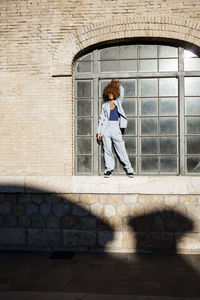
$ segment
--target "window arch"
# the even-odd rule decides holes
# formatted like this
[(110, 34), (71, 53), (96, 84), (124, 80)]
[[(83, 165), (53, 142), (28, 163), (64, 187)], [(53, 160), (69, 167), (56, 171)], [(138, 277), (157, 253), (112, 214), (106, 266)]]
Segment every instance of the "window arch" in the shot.
[[(95, 135), (101, 110), (103, 88), (113, 77), (120, 80), (125, 89), (125, 96), (123, 104), (128, 120), (128, 125), (124, 137), (128, 154), (136, 174), (162, 175), (195, 174), (200, 174), (200, 59), (192, 52), (181, 47), (168, 46), (159, 44), (139, 43), (141, 44), (131, 44), (117, 45), (96, 49), (78, 59), (75, 64), (75, 169), (75, 174), (102, 174), (104, 170), (103, 152), (102, 147), (97, 144)], [(116, 165), (115, 174), (124, 173), (123, 167), (116, 158)]]

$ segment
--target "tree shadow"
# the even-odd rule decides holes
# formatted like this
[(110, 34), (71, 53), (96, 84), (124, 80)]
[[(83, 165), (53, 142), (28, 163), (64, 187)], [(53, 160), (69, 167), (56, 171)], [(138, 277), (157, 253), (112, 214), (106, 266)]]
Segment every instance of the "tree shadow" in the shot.
[[(200, 255), (177, 254), (182, 239), (185, 235), (190, 234), (194, 231), (193, 221), (174, 210), (157, 210), (151, 213), (130, 218), (128, 224), (129, 229), (135, 239), (135, 253), (107, 253), (107, 246), (113, 241), (115, 233), (107, 219), (103, 217), (102, 208), (96, 195), (53, 194), (47, 190), (28, 187), (25, 190), (19, 186), (1, 186), (1, 191), (8, 194), (0, 194), (0, 246), (5, 245), (5, 240), (12, 251), (0, 250), (0, 263), (1, 267), (0, 280), (0, 291), (34, 291), (84, 293), (127, 295), (170, 296), (178, 297), (186, 296), (191, 297), (200, 296), (199, 274), (200, 268)], [(77, 245), (82, 244), (82, 249)], [(86, 252), (76, 253), (81, 250)], [(16, 194), (11, 193), (15, 190)]]

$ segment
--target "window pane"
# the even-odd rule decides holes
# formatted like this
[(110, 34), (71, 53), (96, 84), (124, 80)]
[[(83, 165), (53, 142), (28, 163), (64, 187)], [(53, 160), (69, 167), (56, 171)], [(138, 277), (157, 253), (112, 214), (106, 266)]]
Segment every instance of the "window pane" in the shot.
[(185, 95), (188, 96), (199, 96), (200, 94), (200, 77), (187, 77), (189, 78), (185, 78)]
[(177, 118), (160, 118), (160, 134), (177, 134)]
[(200, 154), (200, 137), (198, 136), (190, 136), (192, 137), (188, 137), (186, 138), (187, 144), (187, 154)]
[(83, 99), (85, 100), (77, 100), (77, 116), (91, 116), (92, 111), (92, 107), (91, 104), (92, 104), (91, 100), (87, 100)]
[(187, 160), (187, 172), (190, 173), (200, 173), (200, 156), (196, 156), (198, 157), (188, 157)]
[(142, 157), (141, 160), (141, 172), (144, 173), (157, 173), (158, 163), (158, 159), (154, 157)]
[(139, 57), (142, 58), (153, 58), (157, 57), (157, 46), (155, 45), (139, 45)]
[(160, 114), (163, 115), (177, 115), (178, 113), (178, 99), (176, 98), (160, 98)]
[(91, 66), (92, 66), (91, 62), (78, 62), (77, 65), (76, 71), (79, 72), (91, 72)]
[(117, 48), (115, 47), (108, 47), (110, 48), (106, 48), (99, 51), (100, 53), (100, 59), (104, 60), (117, 59)]
[(92, 138), (86, 137), (87, 138), (80, 137), (82, 138), (77, 138), (77, 145), (76, 150), (77, 154), (91, 154), (92, 152)]
[(121, 83), (124, 88), (125, 96), (126, 97), (133, 97), (137, 96), (136, 84), (136, 80), (130, 80), (132, 81), (126, 80), (127, 81), (121, 80)]
[(185, 58), (190, 57), (196, 57), (195, 53), (193, 53), (193, 52), (188, 50), (184, 50), (184, 56)]
[(134, 115), (136, 115), (136, 99), (125, 98), (123, 103), (123, 107), (125, 112), (127, 116)]
[(173, 137), (161, 137), (160, 140), (160, 154), (177, 154), (177, 138)]
[(92, 88), (91, 81), (78, 81), (77, 84), (77, 97), (91, 97), (92, 95)]
[(156, 79), (141, 79), (140, 82), (140, 95), (144, 97), (155, 96), (159, 95), (158, 94), (158, 80)]
[(177, 165), (178, 167), (177, 161), (177, 157), (167, 157), (163, 158), (163, 156), (160, 160), (160, 173), (164, 174), (169, 173), (173, 173), (177, 174)]
[(140, 60), (139, 63), (139, 71), (144, 72), (156, 72), (157, 70), (157, 60)]
[(132, 71), (136, 72), (137, 70), (137, 61), (135, 60), (123, 60), (119, 61), (119, 71)]
[(159, 71), (178, 71), (178, 59), (160, 59), (159, 62)]
[(158, 130), (158, 122), (157, 118), (143, 118), (145, 119), (141, 119), (141, 135), (153, 135), (157, 134)]
[(77, 119), (77, 135), (91, 135), (92, 131), (92, 124), (91, 119), (87, 119), (86, 118), (82, 119)]
[(92, 53), (91, 53), (89, 54), (88, 54), (80, 58), (80, 61), (85, 61), (92, 60)]
[(128, 154), (136, 154), (136, 138), (132, 137), (124, 137), (125, 144), (126, 148)]
[(136, 133), (136, 119), (130, 118), (128, 118), (128, 122), (127, 127), (125, 131), (125, 134), (128, 135), (135, 135)]
[(200, 114), (200, 99), (199, 97), (195, 98), (197, 97), (193, 98), (187, 98), (186, 96), (185, 100), (186, 112), (186, 114), (191, 114), (195, 115), (196, 114)]
[(116, 71), (117, 69), (117, 61), (101, 61), (100, 64), (100, 72), (107, 72)]
[(200, 70), (200, 59), (198, 58), (185, 58), (184, 63), (184, 68), (186, 71), (195, 70)]
[(125, 46), (120, 46), (119, 49), (119, 58), (122, 59), (130, 59), (137, 58), (137, 46), (135, 45), (127, 45)]
[(159, 83), (160, 96), (178, 96), (178, 82), (176, 78), (160, 78)]
[(158, 150), (157, 152), (157, 138), (156, 138), (150, 137), (152, 138), (141, 138), (141, 154), (157, 154)]
[(200, 117), (190, 117), (186, 118), (186, 133), (189, 134), (200, 134)]
[(141, 99), (141, 115), (157, 115), (158, 113), (158, 99), (154, 98), (148, 98), (146, 99)]
[(92, 171), (92, 156), (84, 156), (80, 155), (82, 156), (77, 156), (77, 172), (80, 173), (91, 173)]
[(159, 57), (163, 58), (168, 57), (177, 57), (178, 55), (178, 49), (174, 47), (168, 46), (158, 46), (159, 48)]

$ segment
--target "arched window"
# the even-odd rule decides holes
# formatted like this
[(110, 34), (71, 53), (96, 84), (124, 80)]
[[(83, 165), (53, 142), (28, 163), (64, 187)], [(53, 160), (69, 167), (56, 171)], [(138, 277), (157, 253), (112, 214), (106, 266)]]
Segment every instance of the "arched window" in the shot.
[[(200, 174), (200, 59), (190, 51), (180, 47), (150, 44), (120, 45), (97, 49), (78, 59), (75, 64), (75, 174), (103, 174), (104, 166), (102, 146), (98, 145), (95, 137), (101, 110), (103, 88), (113, 77), (120, 80), (125, 89), (125, 95), (123, 106), (128, 119), (128, 125), (124, 137), (128, 154), (136, 174), (148, 174), (152, 175), (167, 174)], [(116, 158), (116, 174), (125, 173), (123, 168)]]

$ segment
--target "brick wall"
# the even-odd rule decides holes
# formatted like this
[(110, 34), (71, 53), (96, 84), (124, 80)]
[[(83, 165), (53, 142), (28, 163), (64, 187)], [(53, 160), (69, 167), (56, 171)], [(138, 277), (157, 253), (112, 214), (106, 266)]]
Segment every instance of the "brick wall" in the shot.
[[(159, 24), (167, 23), (164, 18), (162, 22), (154, 19), (154, 32), (147, 28), (149, 22), (147, 18), (142, 26), (143, 30), (138, 31), (138, 35), (151, 36), (156, 36), (155, 29), (158, 37), (161, 29), (165, 32), (171, 33), (174, 38), (186, 38), (185, 31), (190, 38), (194, 30), (192, 42), (198, 44), (199, 40), (197, 36), (200, 13), (200, 5), (198, 0), (188, 1), (118, 1), (93, 1), (89, 0), (79, 1), (49, 1), (45, 0), (35, 1), (26, 0), (16, 1), (9, 1), (1, 0), (0, 5), (1, 46), (0, 53), (0, 92), (1, 102), (0, 111), (1, 119), (0, 134), (1, 138), (0, 151), (0, 173), (5, 176), (12, 175), (18, 176), (25, 175), (72, 175), (73, 147), (73, 121), (72, 96), (73, 86), (71, 77), (52, 77), (52, 61), (56, 61), (53, 66), (58, 66), (56, 75), (71, 75), (71, 65), (73, 57), (81, 49), (88, 45), (87, 39), (90, 38), (89, 44), (99, 42), (106, 38), (103, 28), (93, 40), (90, 32), (92, 27), (97, 27), (102, 22), (111, 22), (115, 19), (124, 19), (138, 16), (138, 23), (141, 18), (150, 17), (173, 17), (175, 22), (166, 29)], [(115, 38), (132, 36), (138, 27), (136, 20), (135, 26), (125, 28), (119, 24), (119, 31), (110, 35)], [(176, 23), (181, 24), (182, 17), (187, 22), (179, 33), (174, 29)], [(89, 32), (83, 31), (82, 37), (78, 35), (84, 26), (88, 26)], [(75, 35), (81, 44), (73, 44)], [(69, 44), (68, 35), (72, 34), (72, 43)], [(59, 57), (58, 61), (54, 57)]]

